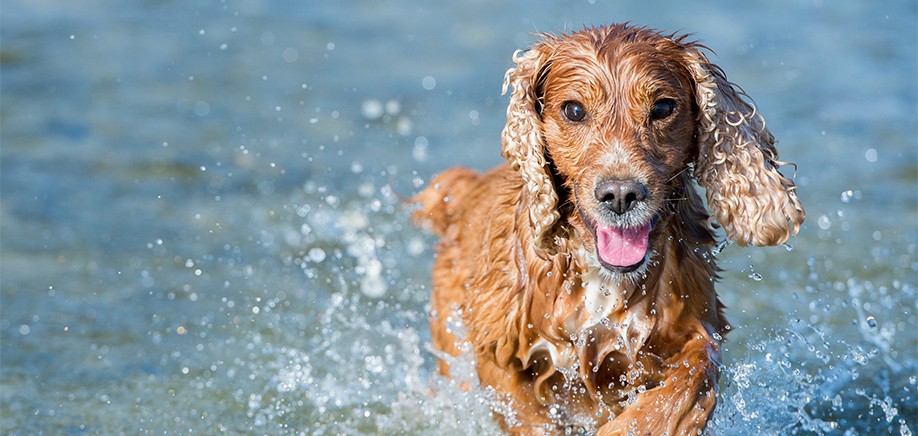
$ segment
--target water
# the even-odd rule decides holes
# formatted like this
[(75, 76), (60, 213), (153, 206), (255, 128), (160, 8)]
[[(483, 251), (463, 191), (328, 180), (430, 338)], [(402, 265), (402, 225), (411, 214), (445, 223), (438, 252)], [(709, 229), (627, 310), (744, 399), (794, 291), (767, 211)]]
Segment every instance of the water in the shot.
[(660, 28), (693, 32), (719, 54), (717, 62), (753, 96), (779, 140), (783, 158), (798, 163), (797, 182), (809, 217), (790, 249), (723, 246), (724, 278), (719, 288), (734, 327), (727, 340), (720, 402), (712, 426), (718, 434), (914, 434), (918, 428), (918, 297), (918, 156), (916, 6), (912, 1), (772, 2), (749, 6), (724, 1), (664, 2), (649, 8), (641, 2), (562, 2), (536, 7), (517, 1), (430, 5), (405, 1), (280, 3), (274, 2), (135, 2), (126, 6), (91, 0), (72, 2), (5, 0), (0, 18), (0, 223), (0, 429), (7, 434), (267, 433), (486, 434), (496, 431), (488, 412), (507, 407), (492, 392), (460, 389), (472, 377), (468, 359), (454, 362), (466, 375), (450, 382), (436, 376), (425, 313), (429, 290), (432, 237), (412, 227), (400, 198), (414, 192), (437, 171), (458, 164), (484, 169), (499, 162), (499, 136), (507, 100), (498, 91), (512, 52), (531, 43), (530, 33), (626, 19)]

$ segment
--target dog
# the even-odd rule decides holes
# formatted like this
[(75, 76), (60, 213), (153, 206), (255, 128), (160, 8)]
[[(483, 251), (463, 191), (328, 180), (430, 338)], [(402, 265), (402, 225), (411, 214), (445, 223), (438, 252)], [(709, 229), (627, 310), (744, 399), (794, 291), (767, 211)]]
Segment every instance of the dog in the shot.
[[(483, 174), (464, 168), (447, 169), (412, 199), (418, 204), (412, 219), (440, 236), (433, 268), (430, 325), (435, 348), (456, 357), (465, 343), (471, 348), (479, 382), (508, 405), (493, 413), (500, 426), (511, 434), (555, 434), (579, 430), (599, 434), (701, 434), (715, 409), (723, 338), (730, 328), (715, 290), (717, 227), (736, 245), (777, 246), (797, 232), (805, 217), (793, 180), (781, 174), (775, 140), (746, 94), (706, 57), (704, 46), (687, 38), (625, 23), (554, 35), (544, 34), (532, 49), (513, 54), (514, 67), (507, 71), (502, 89), (511, 91), (501, 151), (508, 162)], [(449, 377), (449, 362), (439, 359), (438, 370)], [(451, 326), (455, 316), (463, 323), (464, 336)], [(705, 189), (706, 205), (695, 187)]]

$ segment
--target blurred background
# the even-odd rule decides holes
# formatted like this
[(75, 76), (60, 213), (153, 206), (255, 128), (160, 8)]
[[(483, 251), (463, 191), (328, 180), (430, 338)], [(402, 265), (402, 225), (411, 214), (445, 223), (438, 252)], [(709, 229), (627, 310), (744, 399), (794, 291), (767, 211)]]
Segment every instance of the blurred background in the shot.
[(914, 434), (918, 429), (918, 254), (918, 29), (918, 6), (913, 0), (865, 1), (557, 1), (536, 5), (518, 0), (429, 3), (400, 0), (334, 2), (3, 0), (0, 22), (0, 432), (5, 434), (230, 433), (287, 434), (494, 434), (489, 412), (497, 405), (487, 391), (465, 391), (436, 376), (426, 317), (434, 238), (412, 226), (400, 199), (419, 190), (438, 171), (457, 164), (484, 170), (498, 163), (507, 98), (499, 90), (513, 50), (530, 46), (534, 32), (561, 32), (589, 25), (624, 21), (693, 35), (718, 53), (711, 58), (753, 97), (776, 137), (783, 159), (797, 163), (798, 193), (809, 215), (800, 233), (786, 247), (723, 249), (719, 290), (734, 328), (727, 339), (719, 405), (711, 428), (717, 434)]

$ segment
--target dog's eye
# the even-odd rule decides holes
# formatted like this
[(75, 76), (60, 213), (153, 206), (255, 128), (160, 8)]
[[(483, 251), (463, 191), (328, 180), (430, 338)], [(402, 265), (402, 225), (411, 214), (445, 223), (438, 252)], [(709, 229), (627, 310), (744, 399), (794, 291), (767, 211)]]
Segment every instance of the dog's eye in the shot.
[(563, 115), (569, 120), (575, 122), (580, 122), (585, 118), (586, 114), (585, 110), (581, 104), (573, 101), (570, 101), (563, 104), (562, 111)]
[(671, 115), (674, 111), (676, 106), (676, 102), (671, 99), (665, 98), (655, 102), (651, 110), (649, 115), (651, 120), (658, 120), (663, 119)]

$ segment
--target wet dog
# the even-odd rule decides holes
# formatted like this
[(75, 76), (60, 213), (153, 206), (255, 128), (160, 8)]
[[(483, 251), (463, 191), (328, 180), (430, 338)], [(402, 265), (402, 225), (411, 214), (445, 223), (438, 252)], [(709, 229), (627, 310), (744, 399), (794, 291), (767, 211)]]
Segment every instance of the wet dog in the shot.
[[(469, 341), (481, 385), (495, 390), (513, 411), (495, 415), (506, 431), (524, 434), (556, 433), (571, 429), (598, 430), (598, 434), (695, 434), (705, 428), (716, 402), (721, 340), (729, 329), (714, 287), (718, 269), (714, 263), (715, 226), (721, 226), (728, 239), (740, 245), (776, 245), (796, 233), (805, 216), (791, 179), (782, 175), (773, 137), (749, 100), (704, 53), (704, 47), (686, 38), (628, 25), (612, 25), (558, 36), (546, 35), (531, 50), (513, 55), (516, 66), (507, 72), (503, 89), (511, 90), (502, 153), (509, 162), (483, 174), (459, 167), (445, 171), (413, 199), (421, 205), (413, 217), (441, 236), (434, 268), (430, 322), (435, 347), (454, 356), (460, 354), (457, 340)], [(457, 313), (468, 334), (458, 339), (446, 320)], [(707, 208), (696, 190), (696, 184), (705, 189)], [(448, 362), (439, 362), (440, 372), (449, 375)]]

